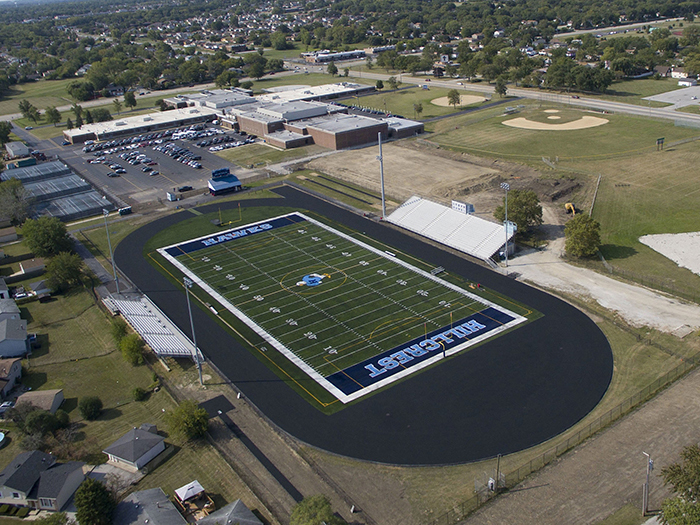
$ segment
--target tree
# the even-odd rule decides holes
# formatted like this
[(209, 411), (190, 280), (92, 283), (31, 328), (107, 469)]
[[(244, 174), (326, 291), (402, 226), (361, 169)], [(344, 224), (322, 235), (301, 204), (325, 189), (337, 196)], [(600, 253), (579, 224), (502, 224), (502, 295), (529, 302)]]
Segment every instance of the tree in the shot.
[(25, 99), (24, 99), (19, 102), (18, 106), (20, 111), (24, 118), (32, 119), (32, 116), (36, 115), (38, 112), (35, 106)]
[(674, 463), (662, 469), (661, 474), (665, 484), (670, 486), (670, 490), (678, 496), (665, 500), (662, 505), (661, 522), (667, 525), (691, 525), (700, 522), (700, 509), (697, 498), (700, 493), (700, 445), (694, 444), (683, 449), (680, 455), (683, 463)]
[(588, 215), (582, 213), (577, 215), (568, 222), (565, 227), (565, 247), (566, 253), (570, 256), (578, 258), (592, 256), (596, 254), (601, 243), (600, 232), (600, 224)]
[(34, 254), (40, 257), (44, 257), (56, 255), (61, 252), (67, 252), (72, 250), (73, 243), (68, 234), (65, 224), (55, 217), (42, 217), (35, 220), (31, 219), (27, 220), (22, 229), (22, 233), (26, 240), (26, 244)]
[[(514, 222), (518, 227), (518, 235), (527, 231), (529, 227), (542, 224), (542, 208), (535, 192), (531, 190), (510, 190), (508, 197), (508, 220)], [(495, 209), (494, 216), (498, 221), (503, 222), (505, 218), (505, 196), (504, 198), (504, 204)]]
[(138, 334), (133, 333), (123, 337), (119, 343), (119, 347), (125, 360), (134, 366), (142, 364), (144, 360), (143, 354), (144, 342)]
[(121, 341), (127, 334), (127, 325), (123, 318), (119, 317), (115, 317), (112, 321), (111, 325), (110, 332), (117, 346)]
[(122, 102), (117, 98), (116, 98), (113, 100), (113, 104), (115, 108), (117, 114), (119, 114), (122, 108)]
[(54, 107), (48, 107), (45, 112), (45, 115), (48, 122), (54, 124), (54, 126), (61, 121), (62, 118), (60, 112)]
[(196, 439), (204, 436), (208, 427), (208, 415), (205, 409), (199, 407), (194, 401), (187, 400), (180, 403), (177, 408), (165, 413), (165, 420), (171, 433), (185, 440)]
[(331, 75), (332, 76), (334, 76), (338, 74), (338, 69), (337, 67), (333, 61), (331, 61), (327, 67), (327, 73)]
[(399, 87), (400, 83), (396, 77), (392, 76), (387, 79), (387, 82), (392, 90), (396, 90)]
[(293, 508), (290, 519), (290, 525), (343, 525), (347, 523), (344, 520), (334, 515), (330, 502), (325, 495), (313, 495), (305, 498)]
[(137, 104), (134, 92), (128, 91), (124, 94), (124, 105), (129, 108), (133, 109)]
[(384, 84), (382, 80), (377, 80), (376, 83), (376, 88), (377, 90), (381, 90), (384, 88)]
[(499, 95), (503, 98), (506, 96), (507, 92), (507, 83), (505, 79), (501, 76), (499, 76), (496, 81), (495, 86), (495, 93)]
[(82, 117), (83, 111), (83, 107), (78, 104), (73, 104), (71, 108), (71, 110), (74, 114), (76, 118)]
[(367, 56), (365, 62), (367, 69), (370, 70), (373, 68), (374, 64), (372, 56), (370, 55), (371, 56)]
[(461, 104), (461, 96), (458, 90), (454, 89), (453, 89), (448, 92), (447, 96), (448, 102), (451, 105), (456, 109), (456, 105)]
[(166, 111), (168, 107), (167, 103), (162, 99), (158, 99), (155, 103), (155, 106), (159, 108), (161, 112)]
[(85, 122), (86, 124), (90, 124), (94, 123), (94, 120), (92, 114), (90, 110), (86, 110), (85, 115)]
[(343, 76), (347, 78), (349, 75), (349, 71), (350, 71), (348, 67), (345, 67), (343, 70)]
[(107, 108), (92, 108), (93, 110), (87, 114), (92, 116), (93, 122), (104, 122), (113, 120), (111, 114)]
[(15, 224), (21, 224), (28, 216), (31, 202), (29, 193), (24, 187), (20, 181), (14, 178), (8, 180), (0, 183), (0, 208), (7, 217)]
[(112, 495), (105, 485), (98, 481), (92, 478), (87, 478), (79, 487), (75, 494), (74, 501), (77, 511), (76, 516), (80, 525), (110, 525), (116, 504)]
[(80, 129), (83, 125), (84, 121), (83, 123), (82, 115), (78, 115), (76, 118), (76, 126)]
[(422, 113), (423, 109), (422, 103), (418, 102), (413, 104), (414, 113), (414, 117), (418, 116), (417, 117), (419, 118), (421, 113)]
[(250, 77), (254, 78), (258, 80), (264, 76), (265, 71), (265, 67), (263, 63), (259, 62), (255, 62), (250, 65), (248, 73)]
[(80, 399), (78, 406), (80, 412), (82, 416), (86, 419), (91, 421), (97, 419), (102, 412), (103, 404), (100, 398), (96, 396), (88, 396)]
[(73, 129), (74, 125), (71, 119), (69, 118), (67, 118), (66, 123), (66, 128), (69, 130)]
[(61, 252), (50, 259), (46, 266), (47, 282), (48, 286), (53, 290), (57, 292), (65, 291), (73, 287), (81, 285), (83, 281), (84, 271), (84, 265), (80, 256), (74, 253), (65, 252)]
[(0, 124), (0, 144), (4, 144), (10, 141), (9, 137), (12, 132), (12, 125), (10, 122), (2, 121)]

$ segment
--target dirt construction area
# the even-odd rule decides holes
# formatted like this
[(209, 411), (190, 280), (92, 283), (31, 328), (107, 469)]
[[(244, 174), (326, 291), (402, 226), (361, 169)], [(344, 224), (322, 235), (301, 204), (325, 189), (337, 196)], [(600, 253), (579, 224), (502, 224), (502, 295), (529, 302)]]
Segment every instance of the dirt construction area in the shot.
[[(493, 210), (502, 203), (502, 192), (498, 189), (501, 182), (508, 181), (513, 189), (533, 189), (545, 203), (562, 199), (573, 191), (581, 189), (581, 182), (577, 180), (549, 179), (542, 177), (540, 172), (529, 167), (501, 160), (492, 160), (444, 150), (425, 141), (418, 140), (389, 143), (383, 146), (385, 190), (388, 198), (395, 202), (389, 205), (388, 212), (412, 196), (417, 195), (449, 206), (453, 199), (467, 202), (475, 206), (476, 214), (492, 219)], [(309, 169), (318, 170), (336, 178), (362, 186), (376, 192), (380, 192), (380, 171), (377, 146), (347, 151), (313, 160), (308, 165)]]

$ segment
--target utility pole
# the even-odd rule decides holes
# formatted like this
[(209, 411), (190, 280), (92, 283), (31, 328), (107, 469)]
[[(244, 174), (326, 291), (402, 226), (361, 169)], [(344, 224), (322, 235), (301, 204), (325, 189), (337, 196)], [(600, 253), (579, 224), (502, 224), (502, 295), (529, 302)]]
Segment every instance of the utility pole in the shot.
[(193, 357), (197, 367), (199, 376), (200, 385), (204, 386), (203, 385), (202, 368), (196, 341), (196, 336), (194, 326), (190, 300), (189, 296), (193, 281), (185, 276), (183, 280), (185, 286), (186, 292), (187, 303), (191, 327), (192, 336), (194, 348), (194, 355)]
[(648, 512), (649, 502), (649, 486), (650, 474), (653, 469), (653, 461), (648, 453), (643, 452), (647, 459), (646, 472), (646, 481), (643, 488), (643, 516), (646, 516)]
[(120, 294), (119, 282), (115, 264), (111, 243), (110, 234), (107, 221), (107, 216), (108, 218), (110, 212), (106, 209), (103, 209), (103, 214), (107, 236), (110, 256), (111, 262), (112, 263), (114, 279), (116, 284), (116, 293)]

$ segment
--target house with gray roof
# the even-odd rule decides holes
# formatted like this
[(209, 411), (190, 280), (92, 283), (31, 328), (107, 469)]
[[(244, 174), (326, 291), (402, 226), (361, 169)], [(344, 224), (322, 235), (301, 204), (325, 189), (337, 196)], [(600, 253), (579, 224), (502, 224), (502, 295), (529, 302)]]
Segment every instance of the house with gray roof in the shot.
[[(20, 310), (14, 300), (10, 298), (0, 298), (0, 321), (7, 319), (20, 319)], [(7, 288), (6, 284), (4, 288)]]
[(26, 355), (30, 349), (30, 344), (27, 335), (27, 321), (22, 319), (5, 319), (0, 322), (0, 358), (20, 357)]
[[(0, 300), (6, 299), (10, 299), (9, 289), (4, 278), (0, 276)], [(3, 253), (2, 255), (2, 250), (0, 250), (0, 259), (2, 259)]]
[(36, 450), (20, 453), (10, 463), (0, 474), (0, 504), (6, 504), (43, 510), (58, 511), (65, 506), (79, 486), (85, 478), (83, 470), (84, 462), (74, 462), (59, 464), (52, 455)]
[(118, 467), (131, 472), (135, 472), (143, 467), (159, 454), (165, 450), (165, 445), (164, 438), (158, 435), (156, 425), (144, 424), (139, 428), (134, 428), (126, 434), (113, 443), (102, 452), (109, 456), (108, 462)]
[(264, 525), (247, 506), (239, 499), (197, 521), (196, 525), (226, 525), (230, 524), (245, 525)]
[(22, 370), (20, 358), (11, 358), (7, 359), (0, 359), (0, 396), (4, 399), (14, 387), (21, 378)]
[(134, 492), (117, 505), (113, 520), (113, 525), (140, 525), (146, 523), (150, 525), (184, 525), (188, 523), (160, 487), (147, 490)]

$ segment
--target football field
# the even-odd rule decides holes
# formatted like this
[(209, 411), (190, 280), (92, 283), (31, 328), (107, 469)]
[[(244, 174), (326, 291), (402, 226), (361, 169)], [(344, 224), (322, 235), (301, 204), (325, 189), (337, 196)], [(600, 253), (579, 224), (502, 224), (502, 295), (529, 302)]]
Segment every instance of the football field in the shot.
[(525, 317), (480, 297), (477, 290), (470, 292), (410, 264), (389, 252), (380, 250), (301, 213), (296, 212), (219, 233), (160, 248), (158, 252), (306, 374), (343, 403), (347, 403), (470, 347), (526, 321)]

